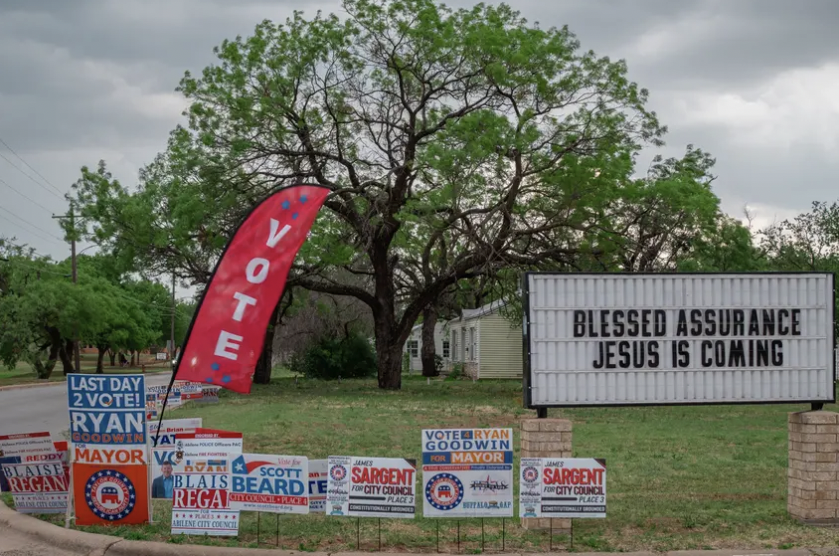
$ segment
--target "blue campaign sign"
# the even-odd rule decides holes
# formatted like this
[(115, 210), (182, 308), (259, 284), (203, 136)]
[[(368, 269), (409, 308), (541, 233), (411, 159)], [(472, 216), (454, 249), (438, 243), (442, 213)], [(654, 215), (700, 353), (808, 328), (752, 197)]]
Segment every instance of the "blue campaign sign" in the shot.
[(143, 375), (101, 376), (70, 374), (68, 378), (68, 400), (70, 409), (130, 410), (135, 409), (145, 410), (145, 384)]
[(93, 410), (70, 410), (70, 429), (72, 442), (76, 444), (118, 444), (123, 445), (144, 444), (146, 440), (146, 423), (144, 410), (125, 412), (109, 412)]
[(67, 382), (71, 440), (73, 444), (98, 445), (111, 445), (123, 447), (146, 444), (147, 434), (145, 403), (145, 377), (141, 375), (99, 376), (92, 375), (70, 374)]

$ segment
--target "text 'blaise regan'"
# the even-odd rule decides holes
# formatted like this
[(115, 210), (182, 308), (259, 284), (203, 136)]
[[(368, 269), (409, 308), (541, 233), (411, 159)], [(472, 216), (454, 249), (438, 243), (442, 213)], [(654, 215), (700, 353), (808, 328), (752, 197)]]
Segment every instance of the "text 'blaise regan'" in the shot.
[[(596, 356), (592, 363), (594, 369), (689, 368), (783, 367), (784, 363), (784, 344), (781, 338), (801, 336), (801, 308), (761, 309), (750, 308), (724, 309), (678, 309), (674, 328), (669, 325), (667, 311), (659, 309), (599, 310), (573, 310), (573, 338), (599, 338)], [(664, 344), (669, 344), (669, 349), (663, 349)]]

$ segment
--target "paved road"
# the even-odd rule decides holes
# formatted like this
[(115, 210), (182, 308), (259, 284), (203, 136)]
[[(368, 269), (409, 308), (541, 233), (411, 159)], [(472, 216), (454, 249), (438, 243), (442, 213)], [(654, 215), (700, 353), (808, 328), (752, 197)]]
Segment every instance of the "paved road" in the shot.
[(5, 528), (0, 535), (0, 556), (78, 556), (78, 554), (64, 551), (35, 541), (9, 528)]
[[(47, 431), (53, 434), (55, 440), (64, 438), (63, 433), (69, 429), (69, 420), (66, 383), (57, 383), (52, 386), (5, 390), (0, 390), (0, 435)], [(146, 376), (146, 385), (161, 385), (168, 384), (171, 372), (150, 374)]]

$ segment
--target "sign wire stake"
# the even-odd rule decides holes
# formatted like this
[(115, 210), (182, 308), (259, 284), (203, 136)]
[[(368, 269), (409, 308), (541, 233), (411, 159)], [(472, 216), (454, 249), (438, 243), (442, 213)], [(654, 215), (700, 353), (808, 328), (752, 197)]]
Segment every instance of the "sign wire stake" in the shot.
[(550, 552), (553, 552), (553, 518), (550, 518), (549, 533), (549, 542)]
[(570, 549), (573, 550), (574, 548), (574, 525), (573, 527), (574, 520), (572, 519), (570, 523), (570, 535), (569, 533), (570, 541)]
[(276, 545), (279, 549), (280, 547), (280, 515), (278, 512), (276, 515)]
[(257, 511), (257, 545), (261, 544), (260, 536), (261, 530), (260, 532), (261, 524), (261, 512)]
[(358, 551), (360, 551), (360, 518), (357, 518), (357, 542), (356, 546)]
[(457, 552), (460, 553), (460, 526), (460, 520), (458, 520), (457, 523)]
[(506, 552), (506, 537), (505, 533), (506, 533), (505, 527), (506, 523), (506, 519), (502, 517), (502, 552)]
[(71, 442), (68, 442), (68, 473), (69, 477), (68, 484), (68, 490), (67, 505), (65, 515), (65, 519), (64, 528), (69, 530), (71, 518), (71, 514), (74, 508), (75, 501), (73, 492), (74, 488), (74, 477), (73, 466), (74, 468), (73, 446)]
[(485, 543), (484, 524), (484, 519), (482, 516), (481, 521), (481, 551), (483, 552), (485, 547)]
[(381, 518), (378, 518), (378, 551), (381, 552), (382, 543), (381, 538)]
[(439, 539), (440, 523), (438, 519), (436, 522), (436, 552), (438, 553), (440, 552), (439, 543)]

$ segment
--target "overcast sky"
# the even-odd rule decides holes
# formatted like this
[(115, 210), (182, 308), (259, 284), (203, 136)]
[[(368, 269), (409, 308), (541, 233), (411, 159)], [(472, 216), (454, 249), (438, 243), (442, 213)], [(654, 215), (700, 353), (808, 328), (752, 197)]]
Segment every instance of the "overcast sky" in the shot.
[[(835, 186), (839, 157), (835, 156), (839, 134), (839, 3), (834, 0), (561, 0), (546, 2), (517, 1), (512, 4), (543, 27), (569, 25), (586, 49), (628, 61), (631, 78), (651, 91), (651, 106), (669, 128), (665, 155), (679, 155), (688, 142), (711, 152), (718, 160), (715, 190), (727, 212), (740, 218), (744, 204), (752, 207), (758, 227), (807, 209), (813, 200), (834, 201), (839, 195)], [(1, 0), (0, 5), (0, 141), (0, 179), (0, 236), (15, 236), (41, 252), (61, 259), (70, 253), (53, 214), (67, 211), (62, 195), (79, 176), (79, 168), (105, 158), (112, 172), (125, 184), (134, 184), (138, 170), (164, 148), (169, 131), (182, 120), (183, 98), (173, 90), (186, 69), (196, 72), (215, 60), (211, 49), (224, 39), (247, 34), (264, 18), (282, 21), (293, 9), (341, 11), (336, 2), (183, 0)]]

